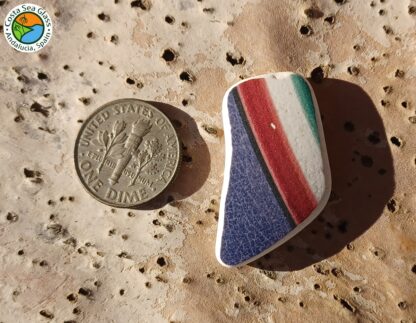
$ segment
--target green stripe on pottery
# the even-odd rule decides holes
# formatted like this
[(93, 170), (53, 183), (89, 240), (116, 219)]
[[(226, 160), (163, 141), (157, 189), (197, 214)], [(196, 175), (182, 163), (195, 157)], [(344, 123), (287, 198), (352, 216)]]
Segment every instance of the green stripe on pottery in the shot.
[(313, 100), (310, 89), (308, 85), (304, 79), (300, 75), (292, 74), (291, 79), (296, 91), (296, 94), (301, 105), (314, 137), (318, 144), (320, 142), (316, 120), (315, 111)]

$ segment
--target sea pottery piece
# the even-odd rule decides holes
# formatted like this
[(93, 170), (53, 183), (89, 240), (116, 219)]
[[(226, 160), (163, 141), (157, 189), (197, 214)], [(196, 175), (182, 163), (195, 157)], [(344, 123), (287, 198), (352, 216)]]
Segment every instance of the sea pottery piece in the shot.
[(294, 236), (306, 226), (320, 213), (327, 202), (331, 187), (331, 177), (324, 136), (318, 106), (311, 87), (302, 76), (289, 72), (264, 75), (241, 81), (226, 92), (223, 102), (223, 113), (226, 149), (225, 168), (216, 245), (216, 254), (220, 263), (226, 266), (239, 266), (250, 262), (269, 252)]

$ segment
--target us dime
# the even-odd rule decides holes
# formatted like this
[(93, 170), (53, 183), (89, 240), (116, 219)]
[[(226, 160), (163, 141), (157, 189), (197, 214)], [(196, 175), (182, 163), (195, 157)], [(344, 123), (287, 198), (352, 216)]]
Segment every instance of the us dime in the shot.
[(149, 103), (135, 99), (121, 99), (106, 104), (94, 112), (83, 124), (80, 130), (76, 141), (74, 155), (76, 171), (83, 185), (91, 195), (103, 203), (117, 207), (134, 207), (149, 201), (161, 193), (174, 178), (180, 164), (180, 145), (176, 132), (168, 118), (159, 110)]

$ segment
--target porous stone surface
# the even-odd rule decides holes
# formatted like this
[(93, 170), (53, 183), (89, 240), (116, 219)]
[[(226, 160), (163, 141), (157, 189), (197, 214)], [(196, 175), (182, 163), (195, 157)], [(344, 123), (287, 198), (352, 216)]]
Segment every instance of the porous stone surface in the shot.
[[(238, 1), (200, 0), (37, 1), (54, 20), (53, 38), (45, 48), (36, 54), (17, 53), (1, 37), (0, 74), (0, 173), (0, 322), (414, 322), (416, 317), (416, 241), (414, 184), (416, 179), (415, 48), (416, 1), (412, 0), (332, 0), (302, 1), (242, 0)], [(321, 215), (307, 229), (278, 249), (254, 263), (235, 269), (222, 268), (215, 259), (214, 249), (224, 161), (221, 101), (227, 88), (241, 79), (259, 74), (291, 70), (310, 78), (320, 106), (332, 172), (333, 188), (329, 203)], [(184, 161), (177, 179), (157, 207), (139, 210), (113, 209), (92, 199), (76, 177), (73, 159), (74, 142), (82, 122), (101, 104), (124, 97), (164, 102), (177, 108), (165, 107), (183, 142)], [(0, 1), (0, 19), (20, 1)]]

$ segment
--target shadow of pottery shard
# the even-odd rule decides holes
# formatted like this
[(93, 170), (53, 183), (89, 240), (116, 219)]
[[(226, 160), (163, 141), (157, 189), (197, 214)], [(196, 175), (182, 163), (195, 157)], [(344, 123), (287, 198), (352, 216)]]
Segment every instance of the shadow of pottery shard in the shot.
[(216, 257), (223, 266), (238, 266), (251, 262), (279, 246), (302, 230), (320, 213), (327, 202), (331, 187), (330, 170), (319, 111), (312, 88), (304, 78), (294, 73), (285, 72), (263, 75), (242, 81), (229, 89), (226, 93), (223, 102), (223, 113), (226, 150), (225, 168), (216, 245)]

